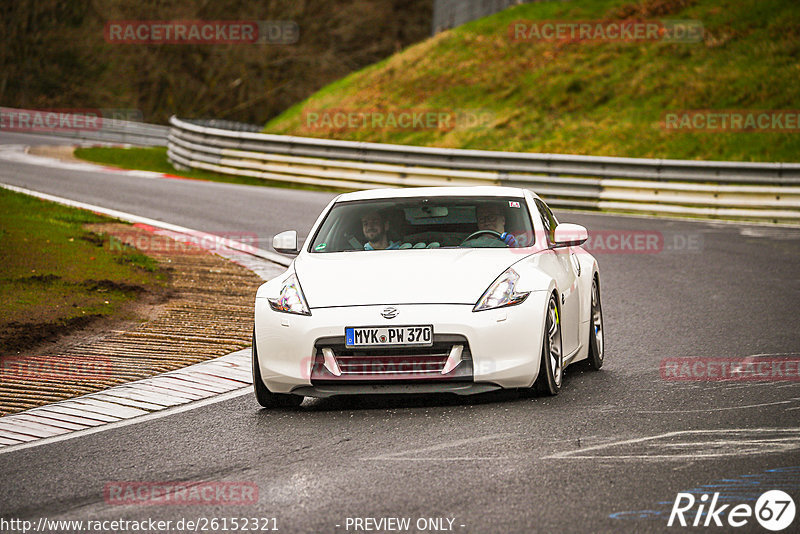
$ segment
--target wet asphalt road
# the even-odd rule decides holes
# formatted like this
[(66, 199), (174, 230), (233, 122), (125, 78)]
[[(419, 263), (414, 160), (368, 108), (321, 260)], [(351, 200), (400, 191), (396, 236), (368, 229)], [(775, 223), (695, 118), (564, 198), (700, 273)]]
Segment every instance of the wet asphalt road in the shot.
[[(800, 357), (800, 229), (559, 212), (560, 220), (586, 225), (595, 236), (622, 235), (633, 231), (660, 232), (663, 246), (649, 253), (599, 253), (607, 341), (606, 366), (598, 373), (570, 366), (560, 395), (551, 399), (510, 391), (463, 398), (441, 396), (308, 399), (298, 411), (261, 411), (251, 394), (179, 414), (86, 436), (0, 455), (0, 519), (170, 520), (172, 532), (180, 519), (249, 517), (274, 518), (280, 532), (367, 532), (352, 527), (352, 518), (411, 518), (412, 531), (497, 532), (659, 532), (664, 530), (677, 492), (720, 493), (725, 502), (751, 504), (766, 490), (783, 489), (800, 505), (800, 389), (798, 381), (676, 381), (662, 377), (663, 361), (678, 358)], [(92, 173), (40, 167), (0, 160), (0, 181), (211, 232), (254, 232), (265, 242), (275, 232), (296, 227), (303, 236), (332, 194), (179, 180), (146, 179), (115, 173)], [(187, 505), (150, 506), (113, 504), (104, 500), (104, 487), (119, 481), (240, 482), (258, 486), (257, 503), (239, 506)], [(0, 143), (30, 143), (28, 136), (2, 136)], [(766, 532), (752, 517), (741, 532)], [(419, 518), (450, 518), (440, 525)], [(685, 515), (693, 521), (697, 506)]]

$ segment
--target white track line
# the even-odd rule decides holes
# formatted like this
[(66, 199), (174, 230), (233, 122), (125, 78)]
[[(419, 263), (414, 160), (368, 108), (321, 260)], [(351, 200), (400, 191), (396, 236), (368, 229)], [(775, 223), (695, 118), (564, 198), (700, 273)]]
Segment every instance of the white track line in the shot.
[[(677, 431), (601, 444), (573, 450), (563, 451), (543, 457), (542, 460), (555, 459), (634, 460), (651, 460), (655, 461), (712, 458), (752, 454), (766, 454), (772, 452), (783, 452), (800, 448), (800, 428), (741, 428), (737, 429), (705, 429)], [(604, 449), (623, 448), (632, 445), (642, 445), (651, 448), (638, 454), (595, 454)], [(706, 435), (715, 438), (711, 441), (691, 441), (693, 437)], [(779, 444), (783, 441), (782, 450), (766, 450), (764, 446)], [(696, 448), (688, 453), (673, 453), (674, 448)], [(680, 437), (683, 441), (673, 442), (663, 441)], [(757, 437), (763, 435), (773, 434), (777, 437)], [(788, 437), (780, 437), (779, 434), (788, 434)], [(738, 450), (731, 446), (738, 445)]]
[[(244, 395), (250, 392), (250, 348), (225, 356), (135, 382), (131, 382), (94, 393), (42, 406), (0, 418), (0, 454), (108, 430), (181, 412)], [(248, 268), (266, 280), (282, 272), (291, 260), (268, 251), (215, 235), (128, 213), (6, 184), (0, 183), (2, 188), (68, 206), (83, 209), (133, 223), (143, 224), (160, 229), (162, 233), (179, 240), (184, 239)], [(80, 430), (72, 430), (76, 426), (84, 427)]]
[[(252, 392), (250, 381), (229, 376), (230, 384), (229, 390), (203, 399), (195, 400), (186, 399), (181, 404), (170, 406), (153, 406), (151, 411), (136, 409), (108, 400), (111, 395), (125, 396), (139, 391), (155, 399), (160, 395), (146, 388), (154, 382), (164, 377), (202, 379), (208, 367), (223, 361), (231, 370), (231, 376), (243, 368), (250, 369), (251, 349), (244, 349), (232, 354), (145, 379), (120, 385), (98, 392), (53, 403), (0, 418), (0, 455), (19, 450), (84, 436), (176, 414), (248, 394)], [(98, 414), (104, 414), (119, 420), (95, 426), (75, 422), (77, 417), (91, 418)], [(68, 412), (67, 418), (59, 419), (59, 412)], [(174, 404), (176, 398), (170, 397), (169, 402)]]
[(219, 251), (227, 248), (241, 255), (242, 253), (263, 259), (285, 267), (292, 261), (284, 256), (212, 234), (116, 210), (77, 201), (8, 184), (0, 183), (0, 187), (13, 191), (68, 206), (83, 209), (133, 223), (139, 223), (176, 233), (175, 237), (186, 236), (201, 247), (205, 244), (214, 245), (213, 250), (223, 256)]

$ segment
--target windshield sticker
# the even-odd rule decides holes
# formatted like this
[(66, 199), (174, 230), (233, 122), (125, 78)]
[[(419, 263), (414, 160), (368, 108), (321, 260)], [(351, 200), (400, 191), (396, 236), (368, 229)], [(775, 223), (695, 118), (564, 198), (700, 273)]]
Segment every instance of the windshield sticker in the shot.
[(324, 250), (327, 246), (327, 243), (320, 243), (315, 247), (315, 251), (320, 251)]
[(517, 201), (509, 201), (509, 207), (514, 208), (520, 208), (520, 203)]

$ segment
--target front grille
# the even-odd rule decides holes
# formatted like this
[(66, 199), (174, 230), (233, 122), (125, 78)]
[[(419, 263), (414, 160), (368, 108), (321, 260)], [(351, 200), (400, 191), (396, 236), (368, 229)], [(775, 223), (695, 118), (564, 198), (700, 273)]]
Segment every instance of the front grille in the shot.
[[(438, 380), (471, 380), (473, 372), (471, 355), (467, 341), (462, 335), (434, 335), (433, 345), (428, 347), (360, 348), (346, 348), (344, 336), (339, 336), (319, 339), (315, 345), (316, 353), (311, 375), (312, 383), (334, 381), (338, 383), (350, 381), (355, 382), (362, 382)], [(461, 347), (457, 361), (451, 362), (451, 369), (444, 372), (454, 347)], [(326, 352), (329, 359), (326, 365)]]

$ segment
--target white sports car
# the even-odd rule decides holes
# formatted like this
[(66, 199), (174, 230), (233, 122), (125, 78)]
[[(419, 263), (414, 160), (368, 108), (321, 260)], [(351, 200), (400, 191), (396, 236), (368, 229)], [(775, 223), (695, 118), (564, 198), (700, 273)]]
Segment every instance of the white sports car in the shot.
[(298, 255), (285, 273), (259, 287), (256, 298), (253, 349), (254, 392), (262, 407), (300, 405), (304, 396), (323, 397), (342, 394), (448, 392), (467, 395), (503, 388), (534, 388), (543, 394), (558, 394), (566, 365), (585, 359), (596, 370), (603, 365), (604, 345), (599, 273), (596, 259), (579, 246), (589, 238), (585, 227), (558, 222), (544, 202), (530, 191), (516, 188), (479, 186), (367, 190), (339, 195), (322, 211), (299, 254), (296, 231), (282, 232), (273, 238), (276, 251)]

